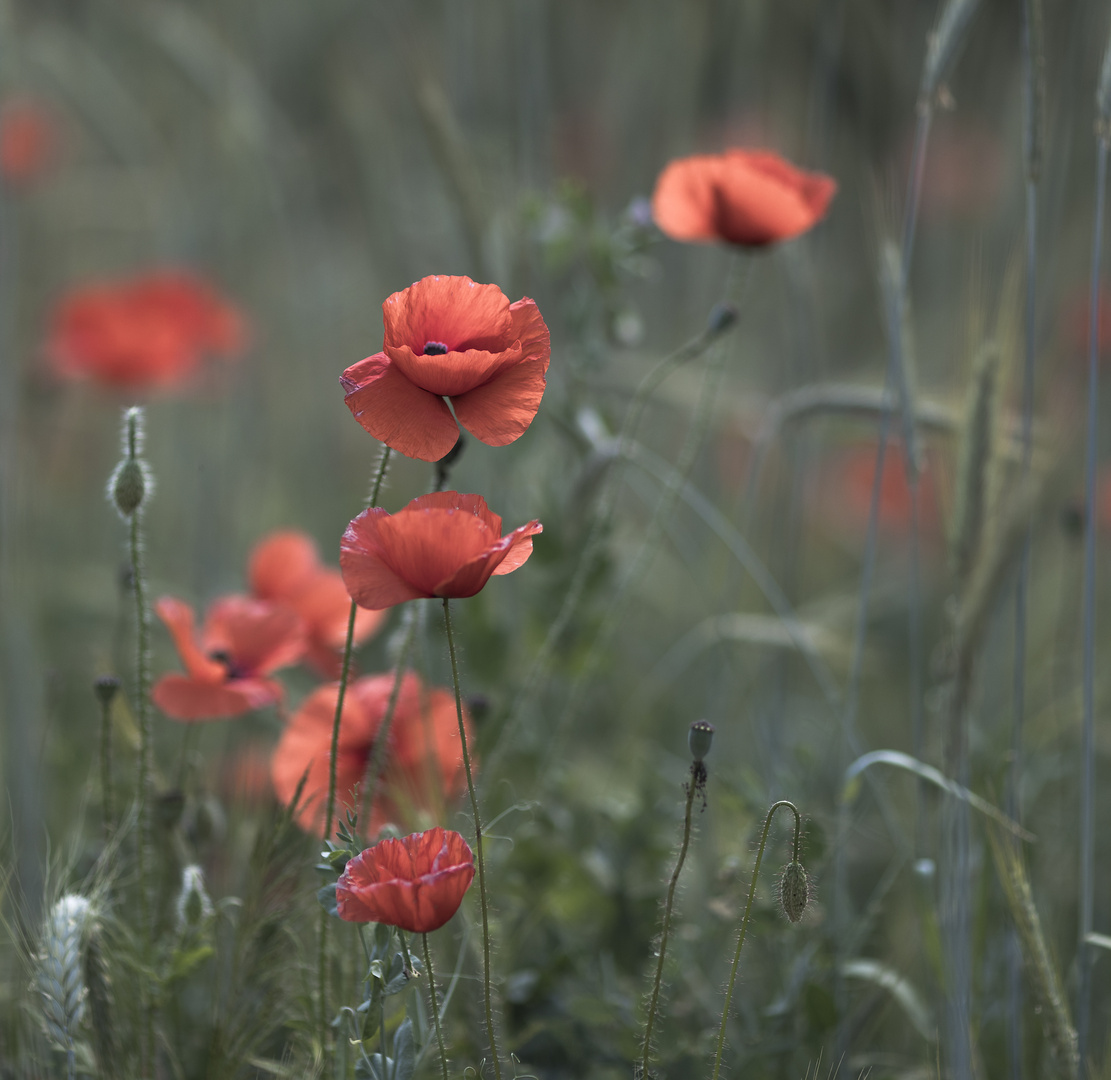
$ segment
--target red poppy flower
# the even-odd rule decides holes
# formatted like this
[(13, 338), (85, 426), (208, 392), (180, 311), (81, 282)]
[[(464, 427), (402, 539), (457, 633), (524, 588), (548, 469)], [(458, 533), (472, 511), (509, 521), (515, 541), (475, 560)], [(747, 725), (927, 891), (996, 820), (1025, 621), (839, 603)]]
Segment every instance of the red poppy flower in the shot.
[[(391, 296), (383, 304), (384, 350), (349, 367), (340, 378), (351, 413), (371, 435), (409, 457), (433, 462), (447, 455), (458, 439), (460, 425), (481, 441), (494, 446), (505, 446), (520, 437), (532, 422), (543, 395), (550, 356), (550, 334), (533, 299), (524, 298), (512, 304), (496, 285), (476, 283), (467, 277), (430, 276)], [(450, 398), (455, 416), (444, 402)]]
[(720, 155), (698, 155), (672, 161), (658, 177), (653, 197), (653, 214), (658, 227), (674, 240), (706, 242), (717, 240), (744, 246), (759, 247), (789, 239), (807, 231), (823, 218), (837, 189), (836, 181), (826, 175), (801, 171), (771, 151), (732, 149)]
[[(308, 638), (306, 657), (327, 678), (338, 678), (341, 667), (341, 654), (345, 644), (351, 601), (338, 570), (323, 566), (319, 560), (315, 543), (303, 533), (292, 531), (274, 532), (255, 545), (249, 560), (248, 573), (252, 594), (260, 599), (288, 605), (300, 615), (305, 624)], [(361, 609), (356, 614), (354, 642), (357, 646), (374, 634), (386, 619), (385, 613)]]
[[(409, 672), (403, 678), (370, 819), (366, 834), (374, 836), (387, 821), (413, 826), (441, 817), (447, 804), (464, 791), (465, 777), (454, 695), (446, 690), (426, 688), (417, 675)], [(297, 821), (307, 831), (319, 834), (323, 827), (329, 782), (329, 759), (338, 683), (320, 687), (307, 697), (288, 724), (270, 763), (275, 794), (287, 806), (308, 770), (297, 813)], [(337, 806), (357, 810), (362, 786), (393, 688), (393, 673), (360, 678), (349, 685), (342, 712), (336, 767)], [(464, 723), (470, 740), (473, 736), (469, 715), (464, 711)]]
[(415, 933), (431, 932), (446, 924), (458, 909), (475, 873), (473, 853), (460, 833), (438, 827), (400, 838), (383, 840), (350, 860), (339, 879), (336, 892), (338, 912), (341, 918), (354, 922), (378, 922)]
[(157, 601), (154, 609), (169, 629), (187, 674), (169, 674), (160, 679), (153, 688), (152, 699), (161, 710), (174, 719), (186, 721), (209, 720), (238, 715), (279, 701), (283, 694), (281, 683), (263, 676), (301, 659), (305, 648), (304, 625), (293, 609), (233, 594), (211, 604), (198, 640), (192, 607), (176, 598), (164, 597)]
[(502, 519), (490, 511), (481, 496), (450, 491), (419, 496), (394, 515), (376, 508), (365, 511), (350, 523), (341, 540), (340, 570), (350, 596), (360, 605), (376, 610), (417, 598), (441, 597), (462, 598), (477, 594), (492, 575), (507, 574), (522, 565), (532, 553), (532, 536), (543, 531), (540, 523), (534, 520), (502, 537)]
[(64, 378), (88, 378), (109, 386), (133, 390), (174, 386), (193, 374), (206, 354), (231, 359), (243, 352), (248, 338), (244, 316), (202, 279), (182, 270), (163, 270), (123, 280), (103, 282), (75, 288), (58, 303), (52, 315), (46, 354), (56, 374)]
[(14, 98), (5, 102), (0, 109), (0, 175), (12, 185), (26, 185), (38, 179), (49, 166), (54, 156), (56, 141), (56, 127), (50, 114), (41, 104), (29, 98)]

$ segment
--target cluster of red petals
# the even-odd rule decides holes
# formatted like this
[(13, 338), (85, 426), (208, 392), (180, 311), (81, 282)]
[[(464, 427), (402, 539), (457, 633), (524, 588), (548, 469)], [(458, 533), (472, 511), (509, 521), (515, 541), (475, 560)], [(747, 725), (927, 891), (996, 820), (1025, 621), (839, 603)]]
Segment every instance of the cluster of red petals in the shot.
[(234, 594), (215, 601), (209, 608), (202, 630), (197, 635), (193, 608), (179, 599), (164, 596), (155, 603), (155, 610), (170, 631), (186, 673), (165, 675), (154, 686), (151, 699), (167, 716), (184, 721), (211, 720), (239, 715), (282, 700), (282, 683), (265, 677), (277, 669), (297, 662), (304, 653), (306, 645), (303, 622), (293, 609)]
[(504, 575), (520, 567), (532, 553), (532, 536), (543, 531), (539, 521), (532, 521), (502, 536), (502, 521), (478, 495), (448, 491), (419, 496), (394, 515), (373, 507), (351, 521), (341, 540), (340, 569), (349, 595), (361, 606), (377, 610), (413, 599), (435, 597), (466, 598), (480, 591), (492, 575)]
[(121, 280), (99, 282), (74, 289), (59, 301), (51, 316), (46, 355), (55, 373), (63, 378), (88, 379), (107, 386), (131, 390), (167, 388), (179, 385), (193, 375), (206, 355), (232, 359), (245, 351), (248, 328), (243, 314), (200, 277), (182, 270), (160, 270)]
[[(376, 438), (409, 457), (433, 462), (447, 455), (458, 439), (460, 425), (484, 443), (498, 447), (517, 440), (533, 421), (544, 391), (550, 356), (550, 333), (533, 299), (524, 298), (512, 304), (496, 285), (476, 283), (466, 276), (430, 276), (387, 298), (383, 304), (384, 350), (351, 366), (341, 376), (346, 403), (357, 421)], [(444, 401), (450, 399), (455, 416)]]
[[(252, 594), (259, 599), (285, 604), (294, 609), (304, 622), (308, 639), (306, 658), (327, 678), (338, 678), (341, 667), (341, 654), (345, 644), (351, 602), (339, 571), (321, 564), (316, 545), (310, 537), (297, 531), (280, 531), (271, 534), (256, 544), (249, 559), (248, 578)], [(386, 618), (385, 613), (360, 609), (356, 614), (353, 643), (357, 647), (378, 630)]]
[(13, 98), (4, 102), (0, 109), (0, 176), (10, 184), (20, 186), (33, 183), (48, 169), (54, 158), (57, 140), (55, 123), (49, 112), (38, 102), (30, 98)]
[(653, 216), (659, 228), (674, 240), (703, 242), (718, 241), (749, 247), (760, 247), (787, 240), (806, 232), (823, 219), (838, 186), (828, 175), (801, 171), (772, 151), (733, 149), (717, 155), (697, 155), (672, 161), (658, 177), (652, 201)]
[(337, 906), (340, 917), (351, 922), (378, 922), (414, 933), (427, 933), (439, 928), (448, 922), (458, 909), (475, 873), (473, 853), (462, 836), (456, 832), (437, 827), (426, 831), (380, 842), (349, 861), (337, 884)]
[[(366, 832), (374, 836), (385, 822), (413, 825), (442, 814), (446, 803), (460, 794), (466, 784), (454, 695), (446, 690), (426, 687), (415, 673), (405, 673), (383, 755), (383, 773), (375, 787), (375, 798)], [(290, 803), (303, 777), (305, 781), (297, 811), (297, 820), (304, 830), (319, 834), (323, 828), (329, 782), (329, 760), (338, 686), (335, 682), (319, 688), (307, 697), (287, 725), (271, 760), (271, 775), (276, 796), (285, 806)], [(362, 787), (394, 686), (393, 674), (357, 678), (347, 689), (341, 718), (336, 765), (336, 806), (357, 810)], [(469, 740), (473, 736), (469, 716), (463, 712)]]

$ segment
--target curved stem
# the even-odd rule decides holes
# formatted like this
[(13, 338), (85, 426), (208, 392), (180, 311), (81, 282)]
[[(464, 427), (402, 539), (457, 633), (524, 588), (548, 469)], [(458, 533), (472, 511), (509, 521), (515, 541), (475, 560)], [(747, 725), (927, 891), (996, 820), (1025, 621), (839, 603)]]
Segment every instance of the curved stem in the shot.
[(483, 974), (485, 1015), (495, 1076), (495, 1080), (501, 1080), (501, 1067), (496, 1044), (491, 997), (490, 958), (490, 945), (488, 919), (488, 903), (486, 887), (481, 823), (474, 785), (464, 722), (458, 669), (448, 597), (443, 597), (443, 606), (462, 752), (468, 791), (475, 825), (475, 850), (478, 874), (483, 936)]
[(758, 849), (751, 882), (741, 926), (739, 938), (729, 977), (717, 1042), (712, 1080), (718, 1080), (724, 1043), (726, 1022), (728, 1017), (741, 953), (746, 937), (752, 910), (757, 882), (771, 824), (776, 811), (784, 807), (791, 809), (795, 819), (795, 828), (793, 846), (793, 861), (799, 862), (801, 835), (801, 816), (794, 804), (787, 800), (779, 800), (771, 806), (765, 820)]
[(422, 933), (423, 958), (429, 982), (432, 1010), (441, 1063), (443, 1080), (448, 1080), (448, 1072), (445, 1045), (443, 1038), (431, 956), (426, 933)]
[[(326, 842), (331, 833), (335, 804), (337, 753), (343, 706), (350, 672), (357, 607), (356, 603), (352, 600), (349, 613), (330, 748), (329, 767), (329, 784), (323, 838)], [(318, 975), (318, 991), (320, 1007), (320, 1040), (322, 1051), (328, 1046), (327, 973), (327, 942), (328, 914), (322, 907), (319, 928)], [(376, 506), (391, 455), (391, 448), (387, 445), (382, 452), (373, 481), (368, 506), (372, 508)]]
[(698, 788), (696, 764), (691, 767), (691, 778), (687, 786), (684, 821), (683, 836), (677, 861), (669, 882), (664, 912), (663, 923), (652, 993), (646, 1023), (640, 1076), (647, 1079), (648, 1073), (652, 1032), (657, 1012), (666, 950), (669, 934), (675, 891), (689, 845), (691, 830), (693, 801)]

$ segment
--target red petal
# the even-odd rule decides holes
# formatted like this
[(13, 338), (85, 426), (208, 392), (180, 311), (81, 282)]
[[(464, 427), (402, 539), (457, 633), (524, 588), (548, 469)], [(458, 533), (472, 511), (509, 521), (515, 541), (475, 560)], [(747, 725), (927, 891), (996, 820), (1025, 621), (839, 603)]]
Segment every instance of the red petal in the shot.
[(397, 367), (413, 384), (430, 393), (440, 396), (452, 396), (465, 393), (490, 381), (506, 370), (521, 362), (522, 356), (521, 345), (514, 341), (504, 351), (494, 352), (476, 350), (452, 351), (442, 354), (420, 355), (407, 346), (397, 347), (386, 345), (384, 350)]
[(491, 576), (498, 571), (500, 564), (507, 559), (515, 547), (519, 549), (515, 557), (515, 563), (502, 573), (508, 573), (528, 559), (532, 549), (531, 535), (543, 530), (539, 522), (533, 521), (498, 540), (485, 551), (474, 557), (456, 571), (450, 578), (446, 578), (436, 585), (433, 595), (441, 597), (464, 598), (472, 596), (482, 589)]
[(152, 689), (152, 699), (156, 706), (173, 719), (185, 721), (215, 720), (241, 715), (280, 701), (283, 695), (282, 685), (274, 680), (258, 679), (236, 679), (217, 684), (180, 675), (170, 675), (161, 678)]
[(535, 302), (531, 299), (526, 297), (512, 304), (510, 310), (512, 320), (511, 337), (521, 343), (523, 359), (542, 359), (546, 371), (550, 357), (550, 334)]
[(457, 419), (463, 427), (481, 441), (491, 446), (504, 446), (518, 439), (530, 425), (539, 408), (546, 384), (547, 357), (523, 362), (507, 370), (486, 384), (452, 399)]
[(343, 581), (350, 596), (362, 607), (379, 610), (413, 599), (428, 595), (405, 580), (384, 560), (381, 539), (382, 523), (390, 518), (387, 512), (378, 507), (363, 512), (349, 524), (341, 540), (340, 564)]
[(210, 683), (220, 684), (227, 678), (227, 670), (225, 665), (206, 656), (197, 644), (195, 636), (195, 616), (191, 606), (176, 598), (163, 596), (154, 604), (154, 610), (170, 631), (179, 655), (189, 675), (195, 680), (204, 680)]
[(683, 241), (710, 241), (718, 238), (716, 230), (714, 192), (721, 165), (721, 158), (710, 155), (699, 155), (676, 160), (668, 164), (657, 179), (652, 201), (653, 217), (658, 227), (672, 239)]
[(535, 520), (515, 530), (509, 536), (514, 538), (510, 547), (504, 558), (493, 570), (493, 575), (498, 576), (510, 573), (518, 568), (526, 562), (532, 554), (533, 548), (532, 536), (542, 532), (543, 528), (539, 521)]
[(437, 461), (451, 450), (458, 438), (458, 425), (443, 400), (411, 383), (383, 352), (348, 368), (340, 379), (346, 391), (345, 402), (355, 418), (372, 436), (406, 456), (428, 461)]
[(249, 558), (248, 575), (251, 591), (256, 597), (266, 600), (288, 600), (304, 587), (312, 575), (320, 566), (315, 542), (305, 534), (294, 531), (279, 531), (271, 534), (256, 544)]
[(227, 654), (237, 677), (265, 674), (298, 661), (304, 653), (306, 646), (304, 623), (295, 610), (285, 605), (235, 595), (218, 599), (209, 607), (202, 639), (206, 653), (222, 652)]
[(469, 277), (431, 276), (418, 281), (408, 288), (390, 296), (383, 304), (384, 339), (389, 347), (407, 346), (416, 354), (421, 354), (429, 341), (444, 344), (449, 351), (462, 351), (472, 347), (489, 349), (492, 339), (503, 348), (512, 343), (513, 338), (507, 338), (511, 323), (508, 299), (496, 285), (475, 283)]
[(502, 518), (490, 510), (482, 495), (448, 491), (434, 492), (419, 496), (410, 501), (404, 509), (412, 510), (435, 508), (459, 509), (473, 514), (482, 520), (488, 527), (493, 537), (501, 537)]

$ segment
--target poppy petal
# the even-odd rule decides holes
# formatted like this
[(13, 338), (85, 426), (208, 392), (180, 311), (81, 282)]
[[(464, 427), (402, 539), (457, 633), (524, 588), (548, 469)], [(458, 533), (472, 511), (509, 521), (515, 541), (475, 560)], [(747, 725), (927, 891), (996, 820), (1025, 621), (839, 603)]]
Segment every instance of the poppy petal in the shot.
[(173, 719), (185, 721), (216, 720), (240, 715), (281, 701), (283, 689), (278, 681), (265, 679), (234, 679), (218, 684), (172, 673), (158, 680), (152, 691), (152, 699), (156, 706)]
[(507, 337), (511, 324), (508, 299), (496, 285), (475, 283), (470, 277), (437, 275), (424, 278), (405, 289), (391, 295), (382, 305), (385, 343), (391, 346), (407, 346), (416, 354), (422, 354), (428, 342), (444, 344), (449, 352), (486, 347), (491, 340), (512, 343)]
[(502, 518), (490, 510), (482, 495), (450, 491), (432, 492), (416, 497), (403, 509), (407, 511), (434, 508), (456, 509), (473, 514), (482, 520), (495, 538), (500, 537), (502, 528)]
[(464, 428), (487, 445), (505, 446), (519, 438), (530, 425), (538, 410), (545, 390), (548, 359), (539, 357), (511, 367), (486, 384), (452, 399), (457, 419)]
[(534, 300), (525, 297), (509, 306), (512, 320), (511, 337), (521, 343), (522, 355), (525, 359), (543, 359), (546, 370), (550, 356), (550, 333)]
[(503, 372), (521, 362), (522, 348), (520, 342), (514, 342), (500, 353), (472, 349), (464, 351), (451, 351), (441, 354), (419, 355), (407, 346), (396, 347), (385, 345), (384, 351), (404, 375), (415, 385), (432, 394), (449, 397), (466, 393), (495, 379)]
[(207, 656), (197, 645), (195, 633), (195, 617), (192, 607), (179, 599), (167, 596), (159, 598), (154, 605), (154, 611), (168, 628), (180, 657), (191, 678), (217, 684), (222, 683), (227, 677), (227, 669), (224, 664)]
[(519, 550), (516, 563), (503, 573), (507, 573), (526, 561), (532, 550), (531, 536), (543, 530), (538, 521), (533, 521), (517, 529), (466, 562), (449, 577), (436, 584), (432, 592), (433, 596), (463, 598), (474, 595), (483, 588), (486, 583), (508, 557), (515, 545)]
[(225, 653), (233, 666), (233, 676), (240, 677), (263, 675), (297, 662), (305, 652), (306, 644), (304, 623), (297, 612), (286, 605), (234, 595), (216, 600), (208, 610), (202, 640), (206, 653)]
[(393, 364), (385, 353), (378, 353), (347, 369), (340, 380), (346, 391), (345, 402), (355, 418), (372, 436), (404, 455), (426, 461), (437, 461), (451, 450), (458, 438), (458, 425), (443, 400), (414, 384)]
[(256, 544), (249, 558), (248, 575), (251, 592), (258, 598), (268, 600), (288, 600), (300, 590), (320, 565), (315, 543), (305, 534), (294, 531), (279, 531), (271, 534)]

